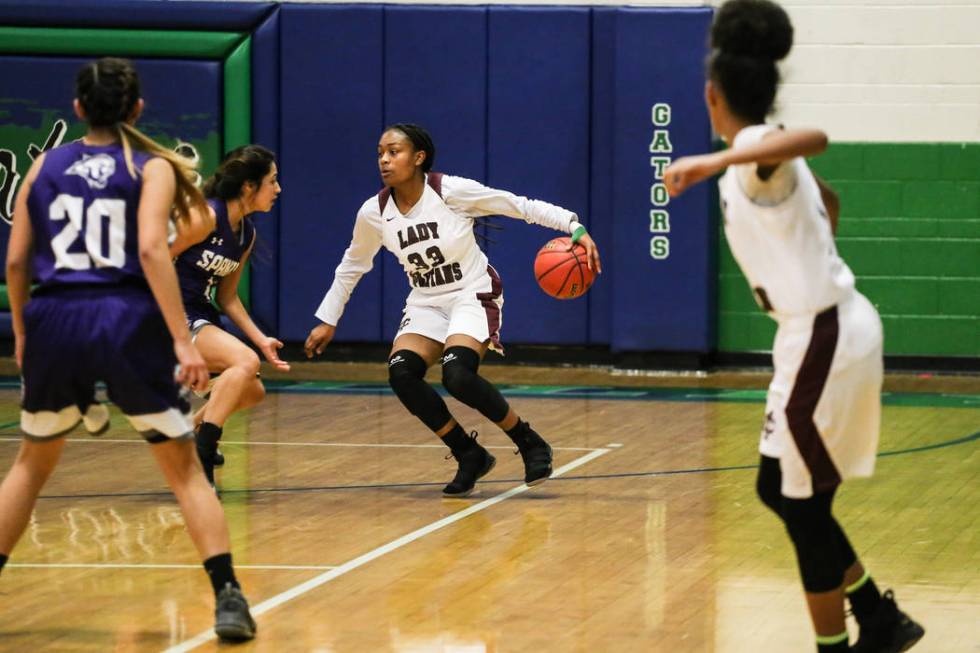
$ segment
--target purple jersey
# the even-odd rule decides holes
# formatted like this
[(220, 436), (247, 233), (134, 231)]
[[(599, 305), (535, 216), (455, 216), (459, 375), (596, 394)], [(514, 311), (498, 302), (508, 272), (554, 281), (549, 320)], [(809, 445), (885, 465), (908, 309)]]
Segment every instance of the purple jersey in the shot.
[(132, 151), (137, 178), (130, 177), (121, 145), (90, 146), (78, 141), (48, 151), (27, 201), (34, 237), (34, 269), (40, 284), (24, 308), (24, 340), (21, 428), (29, 437), (50, 438), (74, 428), (81, 419), (88, 419), (95, 400), (95, 383), (104, 380), (110, 397), (150, 441), (187, 436), (192, 432), (188, 405), (173, 377), (176, 359), (170, 334), (145, 280), (139, 258), (137, 219), (143, 165), (153, 156), (141, 151)]
[(66, 284), (120, 284), (144, 279), (138, 252), (137, 214), (142, 184), (142, 167), (153, 155), (134, 149), (132, 155), (137, 177), (133, 178), (127, 168), (121, 144), (93, 146), (76, 141), (48, 151), (28, 197), (28, 206), (34, 237), (34, 272), (42, 287)]
[(205, 239), (186, 250), (177, 257), (175, 264), (188, 319), (192, 321), (202, 318), (217, 324), (218, 313), (211, 303), (211, 292), (221, 279), (239, 269), (243, 257), (252, 245), (256, 234), (254, 226), (248, 218), (243, 218), (236, 234), (229, 221), (226, 202), (209, 198), (208, 203), (214, 211), (216, 220), (215, 229)]

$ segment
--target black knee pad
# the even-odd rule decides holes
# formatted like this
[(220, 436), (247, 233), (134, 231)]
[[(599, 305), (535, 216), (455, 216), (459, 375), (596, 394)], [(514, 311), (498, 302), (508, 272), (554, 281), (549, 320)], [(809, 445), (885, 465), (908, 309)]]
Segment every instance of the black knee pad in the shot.
[(489, 382), (477, 374), (480, 362), (479, 355), (472, 349), (462, 346), (455, 346), (446, 349), (442, 361), (442, 382), (447, 391), (454, 397), (463, 403), (477, 410), (491, 421), (500, 422), (505, 418), (509, 410), (509, 406), (498, 390)]
[(841, 587), (844, 577), (845, 565), (838, 535), (839, 530), (831, 513), (831, 505), (833, 496), (833, 492), (819, 494), (807, 499), (794, 499), (784, 498), (782, 504), (783, 516), (787, 530), (796, 550), (799, 569), (804, 588), (809, 593), (827, 592)]
[(782, 519), (781, 503), (783, 498), (781, 492), (781, 471), (779, 459), (762, 455), (760, 459), (759, 469), (756, 484), (757, 493), (761, 501)]
[(409, 350), (397, 350), (389, 360), (389, 384), (404, 406), (417, 417), (432, 431), (437, 431), (442, 428), (450, 421), (451, 417), (444, 400), (424, 379), (427, 368), (425, 361), (417, 354)]
[(832, 517), (833, 526), (835, 530), (835, 535), (837, 540), (840, 553), (842, 566), (845, 571), (851, 567), (857, 560), (857, 555), (843, 530), (835, 518)]

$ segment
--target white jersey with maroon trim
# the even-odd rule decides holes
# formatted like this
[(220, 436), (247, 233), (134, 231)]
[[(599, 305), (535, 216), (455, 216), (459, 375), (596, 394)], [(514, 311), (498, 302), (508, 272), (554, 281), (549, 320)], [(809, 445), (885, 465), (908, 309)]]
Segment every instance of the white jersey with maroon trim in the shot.
[(327, 324), (336, 325), (353, 290), (361, 277), (372, 268), (375, 255), (382, 245), (396, 256), (404, 269), (412, 290), (407, 303), (433, 305), (450, 302), (461, 291), (492, 287), (487, 257), (478, 247), (473, 230), (473, 218), (492, 215), (504, 215), (570, 233), (576, 214), (557, 206), (488, 187), (469, 179), (445, 175), (441, 177), (441, 197), (431, 183), (426, 183), (421, 197), (407, 214), (401, 214), (393, 197), (383, 205), (377, 195), (364, 202), (357, 215), (351, 243), (336, 270), (334, 280), (316, 313), (316, 317)]
[[(755, 163), (730, 166), (719, 182), (726, 237), (733, 255), (746, 277), (761, 307), (778, 320), (788, 317), (818, 313), (848, 298), (854, 290), (854, 276), (837, 252), (830, 223), (815, 179), (802, 157), (781, 163), (767, 181), (759, 179)], [(733, 148), (755, 145), (776, 126), (756, 125), (742, 129), (734, 138)]]

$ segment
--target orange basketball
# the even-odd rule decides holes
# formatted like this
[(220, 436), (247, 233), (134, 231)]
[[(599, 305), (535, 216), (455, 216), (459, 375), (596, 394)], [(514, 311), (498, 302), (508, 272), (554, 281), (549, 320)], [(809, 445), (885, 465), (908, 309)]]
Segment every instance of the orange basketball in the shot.
[(571, 239), (567, 236), (553, 239), (544, 245), (537, 253), (534, 264), (535, 276), (539, 285), (545, 293), (558, 299), (572, 299), (583, 295), (591, 286), (595, 277), (594, 272), (589, 269), (585, 246), (578, 243), (570, 251)]

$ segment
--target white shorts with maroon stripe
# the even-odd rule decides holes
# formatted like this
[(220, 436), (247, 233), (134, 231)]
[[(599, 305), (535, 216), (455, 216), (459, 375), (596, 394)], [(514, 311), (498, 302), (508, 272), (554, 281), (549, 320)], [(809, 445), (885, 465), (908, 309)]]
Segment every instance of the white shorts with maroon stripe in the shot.
[(409, 296), (396, 337), (409, 333), (421, 335), (442, 343), (451, 335), (463, 334), (482, 342), (490, 341), (490, 349), (503, 353), (499, 338), (502, 321), (502, 308), (503, 304), (502, 287), (499, 277), (492, 267), (488, 265), (488, 275), (484, 282), (472, 288), (457, 290), (443, 295), (429, 296), (413, 293)]
[(833, 489), (845, 479), (872, 476), (879, 437), (880, 415), (880, 395), (883, 371), (881, 321), (875, 309), (863, 295), (855, 291), (849, 299), (814, 316), (803, 316), (780, 320), (773, 347), (774, 375), (768, 390), (765, 421), (760, 440), (760, 451), (763, 455), (779, 459), (782, 473), (782, 495), (791, 498), (804, 498)]

